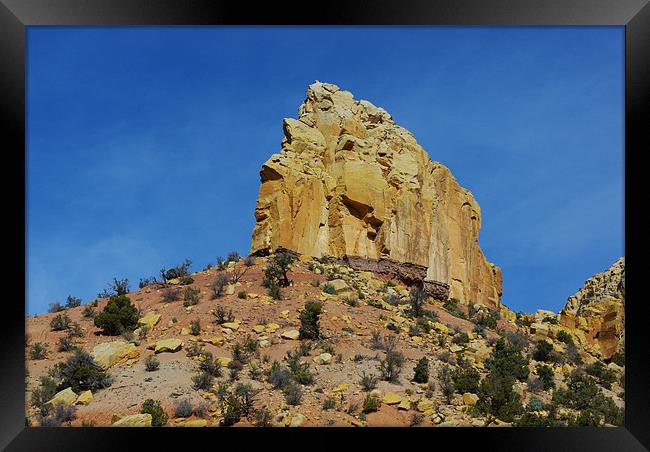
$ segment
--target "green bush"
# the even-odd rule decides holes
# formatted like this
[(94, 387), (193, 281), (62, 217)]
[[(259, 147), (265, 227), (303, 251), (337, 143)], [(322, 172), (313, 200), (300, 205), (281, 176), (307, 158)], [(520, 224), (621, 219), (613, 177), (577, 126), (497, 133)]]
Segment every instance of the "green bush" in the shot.
[(413, 381), (417, 383), (427, 383), (429, 379), (429, 363), (427, 358), (424, 357), (419, 360), (414, 368), (414, 374)]
[(289, 266), (296, 260), (293, 254), (286, 252), (279, 252), (272, 256), (269, 263), (266, 268), (264, 274), (263, 286), (269, 288), (274, 286), (283, 287), (288, 287), (290, 284), (288, 277)]
[(500, 375), (493, 372), (487, 375), (481, 382), (478, 393), (479, 399), (476, 406), (484, 413), (492, 415), (506, 422), (512, 422), (515, 416), (523, 412), (523, 408), (518, 395), (513, 389), (515, 378), (511, 376)]
[(193, 412), (193, 407), (189, 399), (182, 399), (175, 404), (174, 413), (175, 418), (186, 418), (191, 416)]
[(95, 317), (96, 316), (96, 312), (95, 311), (91, 305), (86, 305), (83, 310), (82, 313), (82, 314), (84, 318), (88, 318), (90, 319)]
[(547, 390), (555, 388), (555, 383), (553, 377), (553, 369), (546, 365), (538, 364), (536, 368), (537, 372), (539, 378), (543, 384), (543, 390)]
[(164, 426), (167, 422), (168, 417), (160, 405), (160, 401), (156, 401), (152, 399), (147, 399), (142, 405), (140, 413), (143, 414), (150, 414), (152, 417), (152, 426), (157, 427)]
[(454, 394), (455, 390), (455, 386), (448, 365), (443, 365), (438, 372), (438, 379), (441, 390), (445, 398), (447, 404), (450, 404)]
[(607, 389), (611, 389), (612, 385), (616, 380), (616, 376), (613, 371), (609, 370), (601, 361), (597, 361), (585, 367), (586, 373), (596, 378), (597, 382), (603, 387)]
[(394, 350), (388, 350), (385, 357), (379, 362), (378, 368), (382, 379), (393, 383), (397, 383), (404, 362), (404, 358), (403, 354)]
[(57, 302), (54, 302), (49, 304), (49, 308), (48, 311), (49, 313), (53, 313), (60, 312), (65, 310), (65, 308), (61, 303)]
[(564, 343), (568, 345), (574, 345), (574, 342), (572, 336), (564, 330), (561, 330), (557, 333), (556, 338), (557, 340)]
[(189, 306), (193, 306), (199, 303), (200, 295), (200, 289), (196, 288), (186, 287), (183, 292), (184, 305), (185, 307)]
[(214, 376), (210, 373), (206, 371), (202, 370), (196, 375), (192, 377), (193, 388), (197, 390), (209, 390), (212, 385), (214, 380)]
[(57, 364), (54, 368), (53, 372), (55, 380), (59, 380), (58, 389), (61, 390), (71, 386), (74, 392), (78, 393), (81, 391), (89, 390), (93, 391), (104, 388), (109, 387), (112, 383), (111, 379), (107, 373), (93, 358), (89, 353), (78, 349), (66, 362)]
[(553, 346), (549, 343), (545, 341), (538, 341), (532, 356), (536, 361), (547, 362), (551, 361), (552, 354), (553, 350)]
[(113, 278), (113, 282), (111, 285), (109, 282), (109, 287), (102, 292), (98, 294), (98, 298), (108, 298), (114, 296), (126, 295), (130, 291), (129, 281), (127, 278), (119, 280), (117, 278)]
[(557, 425), (552, 418), (539, 415), (536, 413), (530, 412), (526, 412), (518, 419), (513, 422), (513, 427), (553, 427)]
[(309, 363), (300, 363), (300, 353), (295, 353), (287, 352), (286, 359), (289, 371), (292, 379), (298, 383), (306, 385), (313, 384), (314, 378), (309, 369)]
[(150, 371), (149, 372), (158, 370), (159, 368), (160, 363), (158, 359), (153, 355), (148, 355), (144, 362), (146, 371)]
[(194, 336), (198, 336), (201, 332), (201, 327), (199, 318), (191, 321), (190, 326), (190, 334)]
[(53, 378), (46, 376), (42, 376), (39, 380), (40, 384), (39, 387), (32, 390), (31, 399), (32, 405), (39, 408), (45, 403), (53, 398), (58, 391), (58, 386), (56, 382)]
[(452, 338), (452, 342), (459, 345), (461, 344), (465, 344), (469, 343), (469, 337), (467, 333), (462, 332), (457, 334)]
[(103, 329), (105, 334), (112, 335), (119, 335), (126, 331), (132, 332), (138, 325), (138, 321), (139, 317), (137, 308), (132, 304), (130, 299), (125, 295), (111, 296), (106, 306), (102, 312), (95, 317), (94, 322), (95, 326)]
[(35, 360), (41, 360), (46, 359), (48, 355), (47, 344), (41, 342), (37, 342), (32, 344), (29, 351), (29, 355), (30, 359)]
[(329, 283), (325, 283), (322, 287), (322, 291), (328, 294), (330, 294), (332, 295), (336, 293), (336, 289), (335, 289), (334, 285), (328, 282)]
[(371, 395), (367, 395), (364, 400), (362, 412), (367, 414), (368, 413), (378, 411), (378, 410), (381, 405), (381, 400), (377, 397)]
[(410, 308), (410, 313), (413, 317), (418, 318), (423, 315), (423, 308), (427, 298), (423, 287), (413, 287), (410, 291), (408, 300)]
[(52, 319), (50, 323), (50, 327), (52, 331), (62, 331), (68, 329), (71, 323), (71, 320), (67, 313), (63, 313), (56, 316)]
[(221, 273), (216, 276), (214, 281), (211, 286), (213, 293), (213, 300), (222, 296), (225, 288), (229, 281), (228, 277), (225, 274)]
[(318, 339), (320, 336), (319, 321), (319, 317), (322, 311), (322, 304), (319, 302), (313, 301), (309, 301), (305, 304), (304, 308), (300, 313), (299, 318), (301, 323), (299, 331), (300, 333), (300, 339)]
[(299, 385), (295, 383), (291, 383), (290, 385), (283, 390), (285, 397), (286, 402), (290, 405), (299, 405), (302, 399), (303, 394), (301, 389)]
[(60, 337), (57, 344), (58, 344), (57, 348), (59, 352), (67, 352), (72, 351), (75, 347), (75, 345), (70, 336), (62, 336), (64, 337)]
[(529, 374), (528, 363), (528, 359), (522, 355), (519, 346), (500, 338), (495, 345), (492, 355), (486, 360), (486, 364), (489, 371), (501, 376), (512, 376), (520, 381), (526, 381)]
[(237, 295), (238, 298), (241, 299), (246, 299), (247, 297), (247, 292), (245, 291), (239, 291)]
[(169, 280), (183, 277), (188, 275), (188, 270), (192, 263), (190, 259), (186, 259), (183, 263), (179, 265), (168, 270), (164, 268), (160, 270), (161, 275), (165, 284)]
[(326, 411), (332, 409), (334, 409), (336, 406), (336, 400), (332, 398), (327, 398), (324, 402), (322, 408), (322, 409)]
[(232, 312), (232, 310), (226, 311), (223, 306), (218, 306), (213, 313), (214, 317), (215, 317), (214, 322), (220, 325), (224, 323), (233, 322), (235, 317)]
[(223, 417), (221, 421), (222, 425), (227, 426), (231, 426), (240, 421), (242, 414), (242, 405), (239, 399), (233, 394), (229, 394), (224, 400), (222, 404), (222, 413)]
[(74, 297), (70, 295), (68, 295), (66, 302), (66, 308), (75, 308), (80, 306), (82, 300), (79, 298)]
[(460, 394), (469, 393), (477, 393), (479, 388), (480, 376), (479, 372), (477, 370), (467, 367), (469, 368), (456, 368), (451, 373), (451, 377), (454, 383), (455, 391)]
[(217, 359), (213, 359), (213, 356), (211, 352), (203, 352), (204, 360), (199, 362), (199, 368), (201, 371), (213, 376), (214, 377), (222, 377), (222, 368), (221, 361)]
[(625, 366), (625, 356), (624, 351), (618, 351), (611, 357), (611, 361), (618, 365), (622, 367)]

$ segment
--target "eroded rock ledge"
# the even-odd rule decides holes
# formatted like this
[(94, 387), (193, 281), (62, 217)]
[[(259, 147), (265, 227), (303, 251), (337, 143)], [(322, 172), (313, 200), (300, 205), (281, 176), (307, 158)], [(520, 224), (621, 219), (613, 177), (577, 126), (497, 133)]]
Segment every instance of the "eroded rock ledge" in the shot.
[(359, 256), (346, 256), (340, 259), (333, 259), (334, 262), (347, 265), (357, 271), (367, 271), (397, 279), (406, 285), (411, 286), (419, 284), (423, 284), (425, 292), (434, 299), (445, 300), (449, 299), (449, 285), (441, 282), (426, 280), (427, 272), (427, 267), (417, 264), (401, 262), (389, 259), (372, 259)]

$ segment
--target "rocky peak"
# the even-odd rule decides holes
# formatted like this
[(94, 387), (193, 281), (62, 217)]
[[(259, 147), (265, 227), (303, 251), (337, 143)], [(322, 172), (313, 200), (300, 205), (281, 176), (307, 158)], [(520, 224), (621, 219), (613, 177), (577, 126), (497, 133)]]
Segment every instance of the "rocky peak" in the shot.
[(262, 166), (260, 190), (255, 212), (256, 220), (251, 249), (253, 253), (264, 254), (283, 248), (314, 257), (328, 256), (345, 260), (356, 269), (388, 273), (408, 282), (423, 280), (429, 293), (439, 298), (455, 297), (465, 303), (470, 301), (497, 308), (501, 294), (501, 274), (499, 268), (487, 261), (478, 245), (478, 233), (481, 223), (481, 211), (471, 193), (460, 186), (445, 166), (432, 161), (410, 132), (396, 124), (389, 113), (365, 100), (355, 100), (353, 94), (334, 85), (317, 81), (308, 87), (306, 99), (298, 109), (299, 119), (285, 118), (281, 151), (271, 156)]
[(582, 287), (573, 295), (569, 297), (565, 306), (560, 314), (560, 323), (564, 326), (578, 330), (584, 339), (585, 345), (592, 347), (594, 353), (601, 355), (605, 358), (609, 358), (621, 347), (624, 334), (625, 279), (625, 260), (622, 256), (608, 269), (589, 278)]

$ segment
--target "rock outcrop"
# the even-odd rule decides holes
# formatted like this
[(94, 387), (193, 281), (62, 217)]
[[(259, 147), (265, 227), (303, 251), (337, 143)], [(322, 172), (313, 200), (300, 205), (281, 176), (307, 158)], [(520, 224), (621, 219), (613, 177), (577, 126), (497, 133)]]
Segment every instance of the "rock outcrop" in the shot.
[(570, 297), (560, 314), (560, 324), (568, 328), (577, 330), (579, 340), (586, 342), (582, 345), (593, 353), (598, 355), (607, 360), (624, 345), (625, 280), (625, 260), (623, 256), (615, 262), (609, 269), (594, 276), (586, 281), (584, 285), (577, 293)]
[(472, 194), (460, 186), (445, 165), (432, 161), (410, 132), (396, 124), (389, 113), (365, 100), (356, 101), (351, 93), (331, 84), (317, 82), (309, 86), (306, 99), (299, 109), (299, 119), (284, 119), (284, 138), (281, 151), (273, 155), (264, 163), (260, 172), (261, 184), (255, 212), (256, 224), (253, 233), (251, 253), (264, 255), (282, 248), (313, 257), (328, 256), (349, 261), (352, 268), (391, 273), (403, 280), (423, 278), (428, 292), (437, 298), (455, 297), (462, 302), (471, 301), (494, 308), (498, 308), (502, 291), (500, 269), (486, 260), (478, 244), (478, 234), (481, 224), (481, 211)]

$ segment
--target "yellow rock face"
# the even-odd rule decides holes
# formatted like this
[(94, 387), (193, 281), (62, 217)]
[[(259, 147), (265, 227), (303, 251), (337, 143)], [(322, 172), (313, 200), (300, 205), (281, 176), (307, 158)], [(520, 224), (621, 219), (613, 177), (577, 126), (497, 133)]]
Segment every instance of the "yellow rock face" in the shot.
[(138, 320), (138, 324), (147, 326), (150, 330), (160, 321), (161, 315), (154, 312), (150, 312)]
[(117, 427), (151, 427), (152, 419), (151, 414), (146, 413), (144, 414), (138, 414), (126, 416), (123, 417), (114, 423), (113, 422), (112, 426)]
[(55, 394), (53, 398), (45, 403), (45, 405), (53, 408), (58, 405), (63, 405), (68, 406), (73, 404), (77, 399), (77, 394), (73, 391), (71, 387), (69, 387)]
[(172, 352), (176, 352), (180, 350), (183, 346), (183, 342), (179, 339), (170, 338), (168, 339), (162, 339), (156, 342), (154, 350), (155, 353)]
[(137, 358), (140, 353), (134, 344), (123, 341), (114, 341), (96, 345), (91, 353), (91, 355), (99, 365), (106, 369), (125, 362), (130, 359)]
[(425, 280), (446, 285), (450, 296), (497, 308), (501, 294), (501, 271), (487, 261), (478, 245), (478, 234), (481, 223), (481, 211), (471, 193), (460, 186), (445, 166), (432, 161), (410, 132), (396, 124), (387, 112), (363, 100), (357, 102), (350, 93), (330, 84), (317, 82), (309, 86), (306, 99), (299, 109), (299, 119), (285, 119), (282, 149), (264, 163), (260, 172), (261, 184), (255, 212), (256, 224), (253, 232), (251, 252), (265, 253), (285, 248), (307, 256), (357, 257), (366, 259), (415, 264), (425, 269)]
[(93, 397), (92, 392), (89, 390), (82, 392), (78, 397), (75, 402), (76, 405), (87, 405), (92, 401)]
[(588, 351), (605, 359), (609, 358), (622, 347), (624, 334), (625, 302), (625, 258), (620, 258), (609, 269), (590, 278), (576, 294), (570, 297), (560, 314), (559, 323), (570, 331)]
[(399, 403), (402, 401), (402, 397), (400, 395), (393, 392), (386, 392), (383, 399), (383, 403), (390, 405)]
[(476, 394), (470, 393), (464, 393), (463, 396), (463, 401), (465, 405), (470, 406), (474, 406), (478, 402), (479, 398)]

